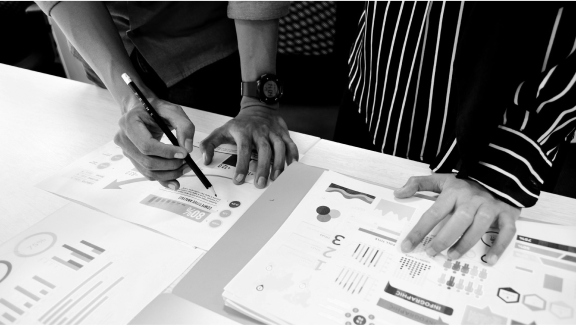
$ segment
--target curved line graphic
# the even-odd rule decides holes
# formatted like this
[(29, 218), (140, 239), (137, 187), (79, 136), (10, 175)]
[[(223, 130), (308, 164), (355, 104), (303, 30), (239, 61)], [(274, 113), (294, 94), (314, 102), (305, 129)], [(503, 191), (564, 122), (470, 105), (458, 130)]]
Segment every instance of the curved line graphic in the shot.
[(373, 199), (361, 194), (355, 195), (350, 194), (347, 192), (341, 189), (337, 188), (328, 188), (327, 187), (326, 192), (335, 192), (341, 194), (344, 198), (349, 199), (359, 199), (367, 203), (372, 203)]
[(12, 266), (10, 262), (1, 260), (3, 261), (0, 261), (0, 264), (5, 264), (3, 265), (7, 266), (7, 271), (5, 275), (0, 279), (0, 283), (6, 279), (10, 274), (12, 269)]

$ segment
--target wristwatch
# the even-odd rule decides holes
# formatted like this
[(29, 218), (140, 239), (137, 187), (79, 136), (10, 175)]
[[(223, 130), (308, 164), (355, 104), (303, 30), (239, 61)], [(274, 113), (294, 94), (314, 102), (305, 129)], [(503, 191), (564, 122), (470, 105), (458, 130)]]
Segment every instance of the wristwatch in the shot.
[(266, 104), (274, 104), (278, 103), (283, 94), (283, 86), (281, 82), (276, 75), (272, 74), (265, 74), (261, 76), (260, 75), (259, 79), (253, 82), (242, 82), (241, 89), (241, 95), (244, 96), (255, 98)]

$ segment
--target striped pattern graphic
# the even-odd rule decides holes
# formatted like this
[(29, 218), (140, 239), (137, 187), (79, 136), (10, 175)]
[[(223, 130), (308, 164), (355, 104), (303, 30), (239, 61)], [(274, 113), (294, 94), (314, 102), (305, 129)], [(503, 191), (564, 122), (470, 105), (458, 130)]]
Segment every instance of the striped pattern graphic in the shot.
[(359, 199), (365, 202), (370, 204), (374, 201), (375, 197), (371, 195), (353, 190), (333, 183), (331, 183), (329, 187), (326, 190), (326, 192), (335, 192), (341, 194), (344, 198), (349, 199)]

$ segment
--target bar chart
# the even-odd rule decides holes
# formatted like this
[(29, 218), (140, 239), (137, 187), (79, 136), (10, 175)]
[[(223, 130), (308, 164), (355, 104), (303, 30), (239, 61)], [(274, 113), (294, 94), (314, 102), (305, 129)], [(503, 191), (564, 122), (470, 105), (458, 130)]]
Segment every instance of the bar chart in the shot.
[[(81, 261), (85, 264), (90, 262), (95, 259), (95, 256), (88, 254), (85, 252), (69, 245), (65, 244), (62, 247), (70, 251), (70, 255), (77, 259)], [(67, 267), (76, 271), (85, 266), (80, 263), (72, 259), (65, 260), (57, 256), (53, 256), (52, 259), (57, 262)], [(105, 252), (105, 250), (87, 241), (83, 240), (79, 243), (89, 248), (93, 254), (99, 255)], [(81, 248), (85, 250), (87, 249)]]
[[(7, 321), (11, 323), (15, 323), (19, 317), (23, 315), (37, 304), (54, 289), (56, 289), (56, 285), (49, 281), (45, 278), (37, 275), (35, 275), (26, 279), (11, 289), (11, 291), (0, 296), (0, 312), (2, 317)], [(0, 318), (0, 323), (6, 324), (4, 323)]]

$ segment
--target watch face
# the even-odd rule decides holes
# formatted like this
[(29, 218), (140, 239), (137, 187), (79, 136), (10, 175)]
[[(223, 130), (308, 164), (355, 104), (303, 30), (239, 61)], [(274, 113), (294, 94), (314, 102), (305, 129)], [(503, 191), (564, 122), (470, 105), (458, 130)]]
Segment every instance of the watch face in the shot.
[(278, 87), (275, 81), (270, 81), (265, 82), (262, 89), (264, 94), (267, 98), (274, 98), (278, 95), (279, 89), (278, 91)]

